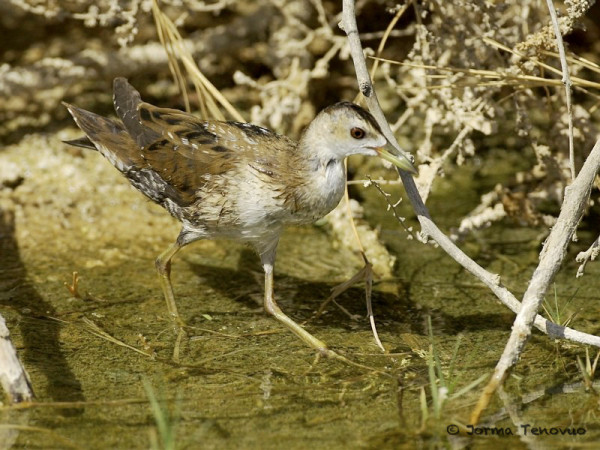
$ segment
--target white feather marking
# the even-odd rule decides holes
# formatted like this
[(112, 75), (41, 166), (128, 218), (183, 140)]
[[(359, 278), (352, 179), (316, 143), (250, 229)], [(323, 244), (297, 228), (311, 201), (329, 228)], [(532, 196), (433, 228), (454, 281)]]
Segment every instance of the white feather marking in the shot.
[(130, 167), (125, 165), (123, 161), (116, 156), (113, 152), (104, 146), (100, 144), (94, 142), (94, 144), (102, 155), (116, 168), (122, 172), (124, 172)]
[(248, 144), (252, 145), (256, 145), (257, 143), (257, 141), (256, 141), (248, 136), (249, 135), (243, 134), (244, 138), (244, 139)]

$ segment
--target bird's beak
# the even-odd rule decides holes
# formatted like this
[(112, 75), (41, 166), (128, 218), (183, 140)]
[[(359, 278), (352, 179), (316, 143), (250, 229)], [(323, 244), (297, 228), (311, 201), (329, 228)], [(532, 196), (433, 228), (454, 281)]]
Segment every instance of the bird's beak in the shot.
[(373, 148), (383, 160), (384, 159), (390, 162), (399, 168), (404, 170), (412, 174), (418, 174), (417, 170), (407, 155), (403, 152), (399, 150), (394, 147), (388, 142), (384, 147), (379, 147)]

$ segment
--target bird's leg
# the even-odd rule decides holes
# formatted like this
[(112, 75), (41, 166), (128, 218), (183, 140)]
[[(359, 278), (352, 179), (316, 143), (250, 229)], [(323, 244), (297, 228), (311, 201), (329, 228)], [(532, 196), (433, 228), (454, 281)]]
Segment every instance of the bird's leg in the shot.
[(307, 344), (321, 353), (328, 355), (331, 351), (327, 349), (326, 344), (309, 333), (297, 323), (285, 314), (284, 314), (275, 301), (273, 294), (273, 264), (264, 264), (263, 266), (265, 273), (265, 287), (264, 306), (266, 311), (288, 327), (288, 328)]
[(166, 302), (170, 318), (181, 328), (185, 326), (185, 324), (178, 312), (175, 300), (172, 286), (170, 278), (171, 266), (171, 258), (181, 249), (182, 245), (179, 239), (165, 251), (158, 256), (155, 263)]
[(273, 291), (273, 271), (279, 235), (268, 241), (255, 243), (258, 253), (259, 253), (265, 274), (265, 283), (264, 306), (266, 312), (270, 314), (285, 325), (304, 342), (321, 353), (327, 356), (334, 356), (336, 353), (328, 349), (326, 344), (309, 333), (296, 322), (285, 314), (284, 314), (275, 301)]
[(190, 243), (203, 237), (201, 234), (189, 231), (184, 228), (181, 231), (175, 243), (157, 257), (155, 264), (158, 272), (161, 285), (165, 298), (170, 318), (173, 320), (177, 328), (177, 338), (173, 352), (173, 360), (179, 362), (180, 345), (183, 338), (186, 334), (185, 328), (186, 324), (178, 313), (171, 281), (170, 279), (171, 267), (171, 261), (173, 257), (181, 248)]
[(313, 320), (321, 316), (327, 306), (332, 302), (333, 302), (345, 313), (352, 319), (355, 320), (355, 316), (352, 315), (344, 308), (335, 301), (336, 298), (349, 289), (355, 284), (364, 280), (366, 284), (365, 289), (367, 301), (367, 310), (370, 315), (372, 310), (371, 305), (371, 300), (372, 280), (373, 276), (372, 265), (370, 262), (366, 261), (362, 269), (350, 278), (350, 279), (331, 288), (331, 294), (321, 305), (309, 320)]
[(266, 312), (270, 314), (285, 325), (304, 342), (319, 352), (318, 355), (323, 355), (328, 357), (359, 368), (370, 371), (376, 370), (367, 366), (357, 363), (327, 348), (326, 344), (308, 332), (300, 325), (283, 313), (275, 301), (273, 293), (273, 272), (276, 248), (279, 239), (275, 239), (265, 245), (255, 245), (260, 254), (261, 260), (265, 274), (265, 288), (264, 305)]

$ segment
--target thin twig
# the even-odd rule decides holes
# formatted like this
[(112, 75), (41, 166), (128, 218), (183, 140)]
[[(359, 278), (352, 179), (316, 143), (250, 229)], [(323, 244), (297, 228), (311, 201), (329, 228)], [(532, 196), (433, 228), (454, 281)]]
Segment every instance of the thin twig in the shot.
[[(377, 49), (376, 57), (380, 57), (382, 53), (388, 38), (396, 24), (412, 3), (412, 0), (410, 0), (402, 6), (398, 8), (398, 10), (386, 29)], [(375, 62), (372, 67), (370, 75), (373, 80), (378, 67), (379, 60), (375, 60)]]
[(86, 325), (83, 329), (96, 336), (106, 340), (114, 344), (127, 348), (145, 356), (154, 359), (155, 357), (154, 352), (150, 351), (151, 352), (144, 351), (130, 345), (114, 337), (100, 328), (99, 326), (89, 319), (84, 317), (82, 320), (85, 325)]
[[(318, 316), (322, 311), (325, 305), (331, 301), (335, 302), (335, 298), (351, 286), (364, 278), (365, 284), (365, 296), (367, 308), (367, 313), (371, 326), (374, 338), (378, 346), (385, 352), (385, 349), (381, 343), (376, 327), (372, 310), (372, 266), (366, 254), (352, 214), (348, 189), (348, 185), (346, 183), (344, 196), (344, 200), (346, 208), (346, 213), (362, 256), (364, 264), (363, 268), (349, 280), (334, 288), (330, 297), (326, 300), (317, 313)], [(347, 159), (344, 163), (346, 174), (347, 172)], [(341, 290), (339, 288), (343, 286)]]
[(199, 69), (191, 53), (187, 47), (175, 24), (161, 11), (157, 0), (152, 0), (152, 10), (160, 40), (168, 56), (169, 67), (181, 91), (188, 111), (190, 108), (185, 78), (179, 64), (179, 59), (194, 84), (205, 119), (208, 115), (219, 120), (226, 120), (217, 105), (217, 101), (235, 121), (245, 121), (239, 113), (221, 93), (206, 77)]
[(552, 23), (556, 37), (556, 44), (558, 49), (562, 72), (563, 75), (561, 80), (565, 87), (566, 101), (568, 120), (569, 134), (568, 132), (569, 146), (569, 150), (571, 177), (573, 181), (576, 176), (575, 161), (573, 137), (573, 121), (571, 99), (571, 95), (572, 85), (569, 73), (569, 69), (566, 57), (562, 36), (558, 22), (557, 15), (552, 0), (546, 0), (550, 14)]
[[(578, 65), (600, 74), (600, 65), (594, 62), (580, 56), (571, 52), (566, 58), (569, 63)], [(543, 55), (554, 57), (554, 58), (558, 58), (560, 56), (555, 52), (547, 50), (540, 50), (539, 53)]]
[[(529, 57), (525, 54), (502, 44), (488, 37), (482, 37), (482, 41), (494, 47), (512, 54), (524, 60), (527, 60), (548, 71), (558, 75), (562, 75), (562, 72), (556, 68), (548, 64), (542, 62), (534, 58)], [(600, 84), (578, 77), (570, 77), (570, 80), (573, 84), (586, 87), (593, 87), (598, 88)]]
[(578, 254), (576, 258), (577, 262), (581, 263), (577, 271), (576, 278), (578, 278), (584, 275), (585, 269), (588, 262), (596, 259), (600, 253), (600, 235), (587, 250)]
[[(422, 64), (410, 62), (404, 62), (373, 56), (369, 56), (370, 59), (400, 66), (465, 74), (485, 79), (496, 80), (485, 83), (479, 82), (470, 83), (467, 81), (450, 85), (441, 85), (427, 86), (428, 89), (437, 89), (446, 88), (457, 86), (515, 86), (519, 87), (558, 86), (564, 84), (561, 80), (557, 80), (533, 75), (518, 74), (484, 69), (462, 68), (447, 66), (440, 66), (428, 64)], [(513, 50), (487, 38), (483, 38), (486, 42), (492, 44), (498, 48), (512, 53), (522, 58), (530, 61), (551, 72), (559, 74), (558, 70), (539, 61), (533, 58), (529, 58), (525, 55)], [(573, 86), (594, 88), (600, 90), (600, 83), (595, 82), (577, 77), (573, 77), (569, 79)], [(414, 86), (405, 86), (399, 85), (397, 89), (414, 89)], [(441, 76), (435, 75), (428, 75), (429, 78), (438, 78)]]
[(388, 206), (388, 210), (391, 210), (393, 215), (411, 238), (416, 238), (413, 232), (411, 227), (407, 227), (405, 223), (405, 217), (400, 216), (396, 208), (402, 199), (401, 197), (397, 203), (393, 204), (390, 202), (388, 197), (390, 194), (386, 193), (381, 187), (378, 181), (373, 180), (368, 176), (369, 185), (373, 185), (384, 198)]
[(380, 185), (397, 185), (401, 184), (401, 180), (398, 179), (394, 180), (388, 180), (380, 178), (376, 180), (374, 180), (369, 177), (369, 179), (356, 179), (347, 181), (347, 185), (362, 185), (368, 187), (372, 183), (376, 183)]

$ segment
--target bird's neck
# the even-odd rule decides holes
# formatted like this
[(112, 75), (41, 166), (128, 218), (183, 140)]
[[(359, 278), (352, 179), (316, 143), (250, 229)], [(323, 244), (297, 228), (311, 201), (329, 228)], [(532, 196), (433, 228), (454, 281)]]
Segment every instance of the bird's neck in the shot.
[(302, 135), (298, 143), (297, 153), (305, 160), (311, 162), (312, 169), (316, 170), (320, 167), (327, 167), (328, 163), (330, 166), (335, 162), (342, 162), (343, 158), (332, 149), (328, 147), (325, 143), (331, 141), (324, 136), (323, 135), (323, 131), (314, 126), (314, 123), (311, 123)]
[(308, 177), (318, 176), (331, 178), (330, 177), (335, 176), (343, 178), (340, 182), (345, 181), (345, 175), (340, 169), (343, 165), (343, 158), (340, 158), (339, 155), (332, 151), (323, 144), (322, 139), (314, 138), (311, 134), (309, 129), (302, 137), (297, 146), (296, 155), (303, 160), (303, 164), (301, 164), (308, 173)]
[(316, 140), (304, 139), (305, 135), (298, 145), (296, 154), (304, 161), (298, 166), (303, 168), (302, 178), (304, 182), (298, 189), (299, 198), (301, 203), (305, 204), (307, 210), (311, 210), (311, 221), (320, 218), (335, 208), (343, 195), (346, 179), (344, 161), (331, 152)]

